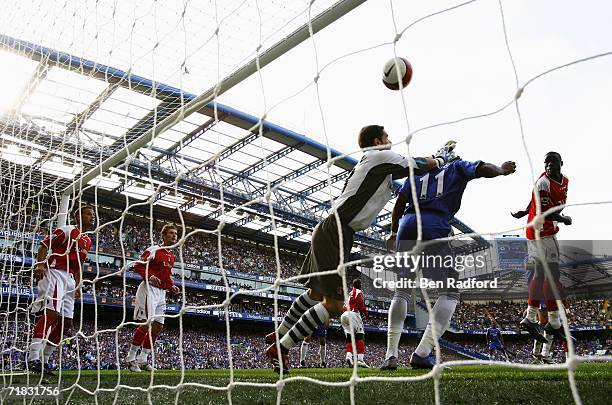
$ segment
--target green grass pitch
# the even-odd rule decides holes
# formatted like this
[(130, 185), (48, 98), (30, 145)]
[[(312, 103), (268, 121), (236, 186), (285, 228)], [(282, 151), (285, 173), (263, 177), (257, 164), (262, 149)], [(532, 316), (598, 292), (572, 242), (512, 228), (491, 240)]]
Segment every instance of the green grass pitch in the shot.
[[(479, 366), (457, 366), (443, 371), (440, 387), (441, 403), (446, 404), (566, 404), (573, 403), (566, 370), (535, 371), (483, 365)], [(155, 372), (152, 380), (151, 373), (144, 372), (137, 374), (126, 371), (102, 371), (98, 377), (96, 371), (81, 371), (78, 382), (83, 388), (93, 391), (96, 387), (113, 389), (97, 393), (98, 404), (108, 404), (116, 400), (120, 404), (147, 404), (147, 392), (130, 389), (114, 389), (119, 384), (146, 389), (152, 384), (166, 386), (149, 390), (150, 398), (153, 404), (174, 404), (177, 392), (175, 386), (181, 381), (181, 372), (161, 370)], [(357, 404), (430, 404), (434, 402), (434, 385), (432, 379), (415, 382), (390, 382), (372, 381), (358, 383), (355, 388), (355, 399)], [(612, 363), (590, 363), (581, 365), (576, 372), (577, 387), (584, 404), (597, 404), (612, 403)], [(290, 381), (285, 384), (281, 398), (281, 404), (350, 404), (349, 387), (334, 387), (317, 385), (304, 381)], [(276, 404), (277, 387), (235, 386), (231, 391), (232, 404)], [(197, 404), (228, 404), (228, 392), (185, 385), (179, 393), (178, 403)], [(229, 372), (225, 370), (190, 370), (185, 372), (183, 382), (225, 386), (229, 380)], [(291, 376), (302, 376), (328, 381), (345, 381), (350, 378), (352, 369), (300, 369), (291, 371)], [(279, 378), (270, 370), (235, 370), (234, 381), (275, 384)], [(70, 396), (69, 404), (95, 404), (93, 396), (78, 388), (64, 392), (59, 403), (65, 403)], [(382, 376), (418, 376), (425, 372), (403, 368), (394, 373), (384, 373), (375, 369), (359, 370), (359, 377)], [(77, 381), (77, 371), (62, 372), (61, 387), (67, 387)], [(12, 384), (25, 384), (25, 375), (12, 378)], [(49, 377), (46, 382), (50, 385), (57, 385), (59, 377)], [(35, 383), (40, 376), (31, 376), (30, 384)], [(4, 386), (10, 382), (4, 377)], [(32, 403), (44, 403), (39, 400)]]

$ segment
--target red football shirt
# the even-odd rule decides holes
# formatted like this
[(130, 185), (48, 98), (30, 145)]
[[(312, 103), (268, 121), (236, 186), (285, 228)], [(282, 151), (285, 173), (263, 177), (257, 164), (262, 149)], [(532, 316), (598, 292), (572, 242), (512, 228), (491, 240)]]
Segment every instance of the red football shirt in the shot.
[(348, 303), (345, 303), (343, 307), (343, 312), (348, 311), (352, 311), (358, 313), (360, 313), (365, 316), (367, 315), (367, 309), (362, 291), (354, 287), (349, 294), (349, 299)]
[[(562, 205), (566, 203), (568, 187), (568, 178), (564, 176), (560, 183), (550, 178), (544, 172), (537, 181), (535, 187), (539, 192), (541, 204), (541, 213), (549, 209), (556, 206)], [(545, 220), (540, 229), (540, 236), (543, 237), (556, 234), (559, 230), (556, 221), (549, 220)], [(528, 218), (528, 222), (531, 222), (536, 215), (536, 206), (535, 201), (536, 195), (534, 190), (532, 196)], [(535, 230), (532, 226), (526, 228), (526, 238), (530, 240), (535, 240)]]
[(155, 276), (160, 279), (161, 283), (160, 289), (171, 289), (174, 285), (173, 279), (171, 277), (171, 270), (175, 261), (174, 253), (170, 250), (158, 245), (159, 246), (152, 246), (143, 252), (139, 261), (135, 263), (134, 270), (143, 277), (143, 279)]
[(73, 225), (67, 225), (54, 230), (53, 233), (45, 237), (41, 243), (47, 247), (51, 252), (48, 262), (48, 267), (60, 270), (69, 271), (74, 274), (80, 276), (81, 270), (81, 266), (86, 259), (92, 243), (88, 235), (82, 234), (79, 228)]

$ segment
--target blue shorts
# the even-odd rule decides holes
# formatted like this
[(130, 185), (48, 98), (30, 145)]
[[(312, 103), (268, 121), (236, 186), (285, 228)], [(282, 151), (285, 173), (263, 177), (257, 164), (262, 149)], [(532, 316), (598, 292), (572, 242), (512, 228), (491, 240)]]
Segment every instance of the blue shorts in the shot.
[[(433, 215), (426, 212), (421, 212), (422, 228), (422, 240), (431, 240), (448, 237), (452, 233), (452, 228), (448, 222), (448, 221), (438, 215)], [(417, 240), (417, 216), (414, 214), (406, 214), (401, 218), (397, 236), (397, 240)]]
[(497, 342), (493, 342), (489, 344), (489, 351), (498, 350), (503, 350), (503, 346), (501, 343)]
[[(449, 241), (438, 241), (428, 243), (419, 254), (424, 258), (430, 258), (425, 262), (421, 261), (420, 269), (424, 278), (439, 281), (443, 281), (452, 278), (457, 279), (459, 275), (452, 264), (454, 259), (449, 261), (447, 258), (454, 258), (453, 251)], [(437, 239), (450, 237), (452, 229), (446, 220), (437, 215), (422, 213), (422, 241), (433, 241)], [(413, 214), (409, 214), (402, 217), (398, 231), (396, 246), (396, 252), (405, 252), (413, 249), (417, 238), (417, 217)], [(396, 268), (398, 277), (415, 278), (414, 268)], [(445, 288), (444, 290), (454, 291), (456, 288)]]
[(323, 325), (320, 325), (312, 334), (311, 336), (314, 338), (326, 337), (327, 332), (327, 328)]

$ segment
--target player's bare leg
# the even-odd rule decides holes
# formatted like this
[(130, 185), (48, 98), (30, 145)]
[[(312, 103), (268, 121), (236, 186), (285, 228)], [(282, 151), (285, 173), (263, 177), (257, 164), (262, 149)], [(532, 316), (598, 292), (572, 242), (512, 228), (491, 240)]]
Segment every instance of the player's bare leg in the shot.
[[(304, 313), (315, 305), (323, 300), (323, 295), (313, 289), (309, 289), (300, 295), (292, 304), (290, 308), (285, 315), (278, 329), (278, 335), (280, 339), (295, 325)], [(270, 345), (276, 341), (276, 332), (272, 332), (265, 336), (265, 342)]]

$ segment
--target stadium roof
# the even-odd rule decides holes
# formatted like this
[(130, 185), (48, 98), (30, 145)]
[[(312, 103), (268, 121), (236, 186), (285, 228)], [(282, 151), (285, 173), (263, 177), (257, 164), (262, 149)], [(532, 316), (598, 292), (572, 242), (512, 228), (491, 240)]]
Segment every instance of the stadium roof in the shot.
[[(199, 111), (183, 119), (118, 165), (100, 174), (83, 187), (85, 197), (93, 198), (95, 192), (102, 202), (114, 199), (125, 205), (125, 195), (133, 199), (130, 204), (152, 200), (157, 208), (178, 209), (201, 218), (201, 227), (223, 220), (228, 231), (241, 229), (242, 235), (277, 235), (287, 241), (308, 242), (311, 230), (338, 195), (356, 160), (300, 134), (266, 121), (259, 127), (259, 118), (220, 104), (210, 103)], [(0, 61), (14, 69), (10, 77), (17, 92), (1, 114), (0, 163), (4, 178), (59, 194), (74, 181), (195, 98), (195, 94), (116, 68), (5, 35), (0, 35)], [(368, 249), (380, 247), (383, 236), (388, 232), (392, 203), (389, 203), (370, 229), (357, 235), (356, 244)], [(267, 197), (273, 206), (276, 229), (271, 224)], [(466, 224), (456, 221), (455, 226), (463, 232), (472, 232)], [(341, 157), (332, 165), (327, 165), (328, 153), (330, 157)]]

